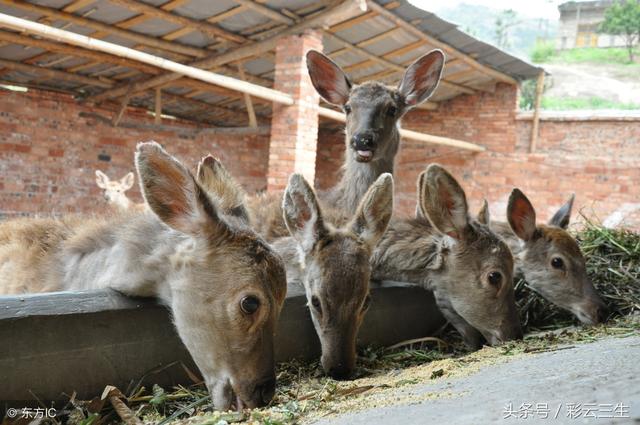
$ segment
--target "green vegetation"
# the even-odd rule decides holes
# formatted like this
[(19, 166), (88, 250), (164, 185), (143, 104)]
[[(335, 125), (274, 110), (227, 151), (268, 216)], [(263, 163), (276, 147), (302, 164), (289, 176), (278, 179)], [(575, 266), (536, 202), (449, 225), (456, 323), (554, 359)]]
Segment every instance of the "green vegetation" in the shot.
[(530, 55), (532, 62), (537, 63), (543, 63), (548, 62), (555, 54), (556, 56), (555, 46), (553, 41), (537, 41)]
[[(589, 64), (619, 64), (634, 67), (640, 67), (640, 63), (634, 62), (629, 62), (628, 54), (626, 48), (580, 48), (558, 51), (555, 50), (553, 43), (537, 43), (530, 56), (533, 63), (554, 63), (577, 64), (584, 63)], [(635, 54), (640, 54), (640, 48), (635, 46), (634, 50)]]
[(622, 36), (624, 38), (629, 60), (632, 64), (634, 60), (634, 44), (640, 37), (640, 3), (636, 0), (628, 0), (615, 3), (605, 11), (605, 19), (600, 26), (598, 30), (603, 33)]
[[(567, 98), (543, 97), (541, 101), (541, 108), (547, 110), (579, 110), (592, 109), (596, 110), (601, 109), (636, 110), (640, 109), (640, 104), (627, 103), (623, 103), (609, 100), (598, 97), (582, 98)], [(521, 100), (521, 107), (522, 109), (523, 102)], [(528, 109), (531, 109), (530, 105)]]

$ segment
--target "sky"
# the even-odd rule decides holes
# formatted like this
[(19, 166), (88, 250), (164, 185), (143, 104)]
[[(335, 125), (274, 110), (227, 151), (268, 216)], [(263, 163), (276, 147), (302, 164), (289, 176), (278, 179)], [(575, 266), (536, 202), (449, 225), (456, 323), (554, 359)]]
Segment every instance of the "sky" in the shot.
[(460, 3), (464, 3), (482, 5), (495, 9), (514, 9), (519, 15), (534, 18), (544, 18), (556, 21), (559, 17), (557, 6), (567, 0), (409, 0), (410, 3), (420, 8), (437, 14), (439, 10), (453, 7)]

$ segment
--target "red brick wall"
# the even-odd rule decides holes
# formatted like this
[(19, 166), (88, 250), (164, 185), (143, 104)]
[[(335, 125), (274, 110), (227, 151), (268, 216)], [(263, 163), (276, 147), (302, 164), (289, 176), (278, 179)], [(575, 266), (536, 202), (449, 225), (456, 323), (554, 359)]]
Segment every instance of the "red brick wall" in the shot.
[[(194, 169), (200, 157), (209, 152), (222, 158), (227, 167), (251, 191), (265, 189), (269, 135), (212, 135), (166, 131), (137, 130), (119, 127), (115, 128), (95, 120), (78, 117), (80, 112), (92, 112), (111, 117), (112, 112), (79, 105), (69, 96), (55, 93), (34, 91), (23, 93), (0, 90), (0, 218), (19, 215), (46, 215), (70, 212), (90, 212), (103, 207), (101, 192), (95, 183), (94, 170), (99, 169), (115, 180), (134, 170), (133, 153), (137, 142), (155, 139)], [(142, 111), (129, 110), (121, 121), (152, 122)], [(142, 202), (137, 184), (126, 194), (137, 202)], [(189, 124), (165, 120), (165, 124), (172, 124), (192, 128)], [(99, 154), (109, 155), (110, 159), (107, 163), (98, 159)]]
[[(487, 152), (478, 154), (406, 140), (402, 140), (401, 149), (396, 162), (396, 210), (409, 215), (415, 210), (415, 183), (419, 174), (430, 163), (437, 162), (447, 167), (460, 181), (467, 192), (473, 212), (478, 210), (484, 196), (488, 199), (493, 217), (504, 219), (508, 194), (514, 186), (525, 192), (536, 208), (540, 220), (547, 220), (572, 192), (576, 193), (575, 211), (581, 210), (588, 216), (604, 219), (620, 207), (630, 211), (640, 200), (640, 121), (541, 121), (538, 147), (535, 154), (528, 154), (531, 122), (516, 119), (517, 93), (515, 87), (499, 83), (494, 93), (460, 96), (443, 104), (435, 111), (413, 111), (406, 116), (403, 122), (405, 128), (469, 141), (488, 147)], [(337, 172), (344, 149), (344, 135), (340, 132), (321, 129), (320, 134), (316, 186), (326, 188), (335, 183)], [(629, 227), (640, 228), (640, 210), (628, 216), (625, 222)]]

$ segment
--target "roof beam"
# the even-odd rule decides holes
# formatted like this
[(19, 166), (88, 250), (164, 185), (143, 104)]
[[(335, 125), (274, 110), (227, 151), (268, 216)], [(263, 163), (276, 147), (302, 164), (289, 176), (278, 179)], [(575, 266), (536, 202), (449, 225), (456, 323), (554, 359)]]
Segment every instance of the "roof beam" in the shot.
[(47, 78), (60, 80), (101, 87), (110, 87), (114, 84), (107, 80), (92, 78), (53, 69), (49, 69), (41, 67), (3, 59), (0, 59), (0, 67), (7, 69), (32, 73), (35, 73), (43, 77)]
[(296, 21), (274, 10), (255, 1), (251, 0), (233, 0), (237, 3), (249, 9), (251, 9), (266, 17), (270, 18), (272, 20), (277, 21), (283, 23), (287, 25), (292, 25), (296, 23)]
[(479, 63), (468, 55), (437, 39), (424, 33), (424, 32), (413, 25), (374, 1), (368, 0), (367, 4), (369, 8), (396, 25), (404, 28), (409, 32), (422, 39), (437, 48), (441, 49), (448, 54), (458, 58), (470, 66), (500, 81), (515, 85), (519, 83), (513, 78), (505, 74), (487, 66)]
[(198, 20), (175, 14), (154, 6), (134, 0), (109, 0), (111, 3), (116, 4), (129, 10), (132, 10), (145, 15), (154, 17), (186, 27), (189, 27), (213, 38), (222, 39), (240, 44), (249, 40), (244, 37), (225, 30), (216, 25), (203, 21)]
[[(249, 57), (273, 50), (282, 36), (297, 34), (308, 28), (321, 27), (332, 22), (346, 19), (361, 11), (356, 1), (348, 1), (321, 12), (309, 19), (287, 28), (264, 40), (250, 44), (243, 45), (224, 53), (190, 63), (191, 67), (206, 69), (216, 68), (229, 63), (240, 61)], [(182, 77), (179, 73), (168, 73), (136, 83), (132, 88), (133, 92), (147, 90), (156, 86), (165, 85)], [(91, 102), (99, 102), (124, 95), (127, 91), (127, 85), (122, 85), (113, 89), (87, 99)]]

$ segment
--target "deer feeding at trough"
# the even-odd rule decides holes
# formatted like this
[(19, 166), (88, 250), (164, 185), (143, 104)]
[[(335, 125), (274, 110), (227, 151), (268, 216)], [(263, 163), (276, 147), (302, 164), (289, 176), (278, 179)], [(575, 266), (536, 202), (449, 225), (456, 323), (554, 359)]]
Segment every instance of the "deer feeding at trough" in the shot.
[(285, 267), (279, 256), (248, 227), (241, 222), (225, 215), (217, 206), (218, 199), (207, 193), (185, 167), (155, 142), (138, 143), (135, 160), (142, 193), (150, 211), (117, 214), (107, 218), (75, 219), (25, 219), (4, 222), (0, 227), (0, 289), (5, 293), (111, 288), (131, 296), (157, 297), (170, 308), (179, 335), (199, 368), (216, 408), (224, 411), (234, 404), (237, 408), (262, 406), (270, 401), (275, 391), (274, 332), (286, 291)]
[(587, 274), (586, 261), (574, 237), (566, 230), (569, 224), (574, 199), (574, 195), (553, 215), (548, 224), (536, 224), (536, 214), (533, 205), (520, 190), (514, 189), (509, 197), (507, 217), (510, 223), (492, 223), (492, 226), (510, 246), (515, 258), (516, 273), (523, 276), (530, 288), (552, 303), (571, 312), (584, 324), (592, 325), (602, 322), (606, 319), (606, 306), (598, 294)]
[[(339, 226), (340, 221), (333, 218), (334, 213), (331, 208), (322, 207), (314, 191), (306, 180), (299, 174), (291, 175), (283, 197), (282, 206), (285, 222), (291, 236), (273, 239), (272, 246), (285, 260), (288, 282), (301, 282), (304, 287), (312, 320), (321, 344), (321, 364), (326, 373), (337, 380), (350, 377), (355, 367), (356, 355), (356, 341), (359, 329), (370, 302), (369, 283), (371, 272), (370, 258), (377, 243), (384, 233), (391, 218), (393, 205), (393, 180), (390, 174), (385, 173), (378, 178), (365, 194), (354, 215)], [(229, 174), (219, 161), (210, 155), (202, 159), (198, 167), (198, 179), (204, 188), (214, 194), (219, 193), (222, 181), (229, 181)], [(220, 195), (222, 209), (245, 221), (248, 215), (243, 202), (244, 192), (239, 185), (234, 185), (234, 189), (226, 192), (227, 196)]]
[(470, 218), (465, 193), (454, 177), (443, 168), (434, 164), (420, 175), (418, 181), (418, 201), (416, 218), (393, 220), (374, 253), (373, 260), (373, 278), (409, 282), (421, 285), (433, 292), (438, 306), (446, 318), (460, 332), (469, 348), (480, 348), (485, 338), (492, 345), (522, 337), (522, 331), (515, 303), (512, 279), (513, 273), (513, 257), (507, 245), (489, 226), (488, 215), (484, 214), (477, 219)]

